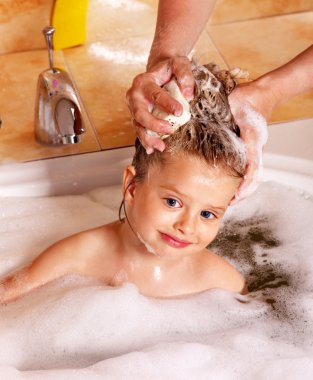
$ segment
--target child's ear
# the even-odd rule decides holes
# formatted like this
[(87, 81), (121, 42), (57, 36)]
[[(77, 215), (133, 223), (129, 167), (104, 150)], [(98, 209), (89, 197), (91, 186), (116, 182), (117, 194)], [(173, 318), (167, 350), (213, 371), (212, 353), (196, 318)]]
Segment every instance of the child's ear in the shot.
[(130, 165), (129, 165), (125, 168), (123, 176), (123, 183), (122, 188), (125, 202), (129, 203), (133, 200), (136, 186), (136, 184), (134, 180), (136, 173), (134, 166)]

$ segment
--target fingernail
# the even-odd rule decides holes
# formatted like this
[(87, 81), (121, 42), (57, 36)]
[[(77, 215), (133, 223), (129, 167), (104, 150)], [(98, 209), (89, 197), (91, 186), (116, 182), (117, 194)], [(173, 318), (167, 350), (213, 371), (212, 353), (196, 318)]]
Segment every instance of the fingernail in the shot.
[(147, 148), (146, 149), (146, 153), (149, 155), (153, 153), (154, 149), (150, 147), (149, 147)]
[(184, 89), (183, 94), (186, 99), (192, 99), (193, 97), (193, 89), (190, 87), (188, 87)]
[(172, 126), (163, 126), (162, 128), (162, 132), (166, 134), (170, 134), (173, 133), (174, 129)]
[(177, 110), (177, 108), (174, 112), (174, 115), (178, 117), (182, 115), (182, 110)]

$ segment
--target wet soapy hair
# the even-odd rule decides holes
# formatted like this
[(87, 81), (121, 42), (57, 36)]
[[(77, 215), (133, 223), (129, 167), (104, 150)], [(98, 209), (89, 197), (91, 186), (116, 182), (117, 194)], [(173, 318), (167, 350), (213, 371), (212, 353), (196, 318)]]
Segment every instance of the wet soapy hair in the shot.
[[(243, 142), (240, 138), (240, 130), (236, 124), (230, 109), (228, 100), (228, 96), (235, 87), (236, 83), (234, 79), (234, 74), (226, 70), (220, 70), (218, 66), (212, 63), (203, 66), (193, 63), (193, 72), (195, 80), (195, 95), (193, 100), (190, 104), (191, 120), (165, 139), (165, 143), (166, 147), (164, 152), (160, 152), (155, 150), (153, 154), (148, 155), (138, 139), (135, 144), (135, 152), (132, 164), (135, 168), (136, 172), (135, 180), (139, 181), (145, 179), (150, 167), (156, 165), (166, 165), (166, 161), (170, 158), (180, 157), (180, 155), (191, 156), (204, 160), (211, 167), (222, 167), (228, 174), (236, 177), (243, 178), (245, 171), (246, 160)], [(240, 74), (237, 70), (236, 75)]]
[(136, 173), (135, 180), (140, 181), (145, 180), (150, 167), (157, 165), (161, 166), (166, 165), (169, 159), (174, 159), (182, 156), (191, 156), (203, 160), (210, 167), (222, 167), (228, 174), (236, 177), (243, 178), (245, 171), (245, 156), (243, 152), (243, 148), (239, 142), (234, 143), (234, 138), (229, 130), (223, 129), (216, 125), (211, 124), (209, 127), (201, 121), (197, 120), (191, 120), (179, 129), (180, 130), (167, 138), (165, 142), (166, 147), (164, 152), (155, 151), (152, 155), (148, 155), (138, 139), (135, 144), (135, 152), (132, 164), (135, 168)]

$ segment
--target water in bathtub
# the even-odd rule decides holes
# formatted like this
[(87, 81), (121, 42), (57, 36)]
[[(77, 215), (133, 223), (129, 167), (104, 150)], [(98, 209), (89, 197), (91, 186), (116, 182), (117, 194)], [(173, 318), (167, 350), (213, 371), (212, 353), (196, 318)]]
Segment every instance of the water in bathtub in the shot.
[[(0, 307), (0, 379), (7, 379), (169, 379), (311, 379), (313, 375), (313, 291), (312, 223), (313, 207), (312, 197), (273, 183), (263, 183), (253, 196), (233, 206), (228, 210), (223, 227), (211, 247), (217, 254), (222, 254), (246, 276), (249, 292), (246, 296), (217, 289), (190, 296), (171, 299), (156, 299), (142, 296), (134, 285), (128, 283), (120, 287), (109, 287), (93, 280), (76, 276), (68, 276), (41, 288), (15, 302)], [(84, 195), (41, 198), (4, 198), (0, 204), (0, 227), (1, 275), (30, 261), (48, 245), (72, 233), (112, 221), (116, 216), (120, 196), (117, 187), (106, 187)]]

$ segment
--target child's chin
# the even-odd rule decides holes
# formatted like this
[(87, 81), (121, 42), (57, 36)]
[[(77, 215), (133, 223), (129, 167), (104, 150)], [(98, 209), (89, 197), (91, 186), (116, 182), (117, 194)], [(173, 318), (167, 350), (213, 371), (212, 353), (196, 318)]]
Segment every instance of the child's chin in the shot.
[(152, 254), (159, 257), (158, 251), (155, 247), (155, 245), (149, 242), (148, 242), (138, 234), (139, 239), (145, 247), (148, 253)]

